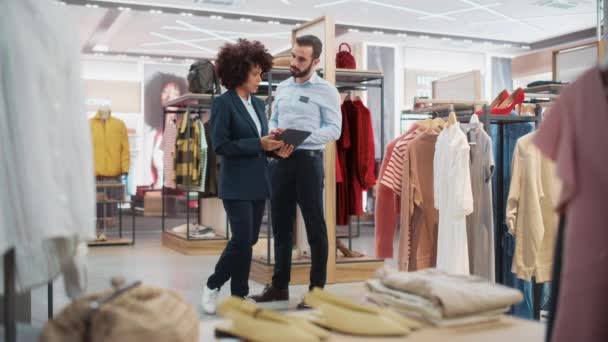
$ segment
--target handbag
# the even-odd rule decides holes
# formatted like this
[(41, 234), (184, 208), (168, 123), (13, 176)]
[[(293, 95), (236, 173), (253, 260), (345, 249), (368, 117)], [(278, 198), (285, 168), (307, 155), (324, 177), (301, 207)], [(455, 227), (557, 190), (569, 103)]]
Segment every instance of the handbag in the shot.
[[(336, 56), (336, 68), (345, 69), (356, 69), (356, 62), (354, 57), (351, 52), (352, 51), (350, 45), (346, 43), (341, 43), (339, 46), (339, 50)], [(342, 46), (346, 46), (348, 49), (348, 51), (342, 51)]]

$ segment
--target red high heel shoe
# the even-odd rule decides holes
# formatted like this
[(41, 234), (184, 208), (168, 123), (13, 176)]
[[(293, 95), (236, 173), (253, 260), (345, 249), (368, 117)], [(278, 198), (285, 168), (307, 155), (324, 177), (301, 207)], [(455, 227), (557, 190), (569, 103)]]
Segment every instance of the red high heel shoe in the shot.
[(525, 98), (524, 92), (522, 88), (518, 88), (505, 100), (501, 104), (495, 108), (490, 108), (490, 113), (494, 115), (509, 115), (517, 105), (522, 104)]
[[(508, 90), (504, 89), (506, 90), (501, 91), (496, 98), (492, 101), (490, 105), (490, 109), (496, 108), (497, 107), (501, 105), (509, 96)], [(483, 113), (483, 109), (476, 111), (475, 114), (480, 115), (484, 114)]]

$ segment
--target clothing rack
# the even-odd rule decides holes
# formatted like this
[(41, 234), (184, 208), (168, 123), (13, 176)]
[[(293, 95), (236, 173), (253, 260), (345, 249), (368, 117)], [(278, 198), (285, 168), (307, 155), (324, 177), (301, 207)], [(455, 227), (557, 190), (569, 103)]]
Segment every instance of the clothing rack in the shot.
[[(216, 95), (210, 94), (188, 94), (168, 102), (163, 108), (163, 133), (166, 128), (166, 115), (171, 114), (183, 114), (187, 113), (194, 114), (198, 114), (210, 110), (214, 99)], [(225, 228), (226, 230), (225, 237), (221, 238), (201, 239), (195, 239), (190, 237), (190, 224), (191, 218), (189, 204), (191, 199), (190, 195), (192, 188), (190, 173), (191, 168), (187, 167), (188, 171), (187, 183), (185, 186), (176, 184), (176, 189), (186, 192), (186, 237), (184, 238), (178, 235), (173, 235), (181, 240), (192, 241), (213, 241), (222, 240), (227, 241), (229, 238), (229, 227), (227, 218)], [(166, 192), (166, 188), (163, 183), (161, 194), (161, 224), (162, 232), (165, 233), (166, 220), (165, 219), (167, 215), (165, 210)], [(187, 136), (190, 137), (191, 127), (191, 121), (187, 119), (186, 124)], [(190, 164), (190, 154), (186, 155), (186, 164)], [(200, 192), (197, 192), (197, 201), (200, 206)], [(190, 139), (187, 140), (187, 149), (190, 150)], [(198, 218), (199, 225), (201, 221), (200, 211), (199, 207)], [(207, 167), (215, 167), (212, 164)]]
[[(4, 342), (16, 342), (18, 337), (17, 321), (16, 314), (17, 307), (16, 306), (17, 297), (16, 288), (16, 253), (14, 247), (5, 252), (2, 258), (3, 260), (3, 280), (4, 284), (3, 303), (3, 312)], [(53, 318), (53, 282), (51, 279), (47, 285), (47, 304), (48, 318), (49, 320)]]

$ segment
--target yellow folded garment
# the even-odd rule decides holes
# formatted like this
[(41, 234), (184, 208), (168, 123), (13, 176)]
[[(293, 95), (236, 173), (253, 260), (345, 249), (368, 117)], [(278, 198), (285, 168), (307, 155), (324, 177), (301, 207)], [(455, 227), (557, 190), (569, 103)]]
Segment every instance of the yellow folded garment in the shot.
[(416, 329), (420, 327), (419, 323), (403, 317), (389, 310), (368, 306), (364, 306), (334, 295), (320, 289), (315, 289), (306, 295), (304, 299), (305, 303), (318, 310), (318, 316), (314, 322), (326, 328), (345, 333), (360, 336), (404, 336), (409, 334), (412, 329)]
[(289, 336), (290, 342), (318, 342), (326, 339), (330, 336), (328, 332), (319, 328), (306, 319), (294, 316), (286, 316), (271, 310), (261, 309), (254, 304), (235, 297), (232, 297), (227, 299), (218, 306), (218, 313), (223, 316), (232, 320), (230, 325), (218, 327), (219, 331), (247, 339), (247, 340), (264, 342), (285, 341), (285, 336)]

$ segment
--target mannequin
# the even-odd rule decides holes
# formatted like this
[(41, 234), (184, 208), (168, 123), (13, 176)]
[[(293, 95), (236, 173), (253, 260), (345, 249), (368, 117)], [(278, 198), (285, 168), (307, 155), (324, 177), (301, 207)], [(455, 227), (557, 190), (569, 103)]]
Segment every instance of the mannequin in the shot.
[[(118, 209), (118, 204), (114, 201), (120, 201), (124, 199), (125, 193), (125, 188), (123, 184), (122, 177), (128, 175), (129, 170), (130, 156), (127, 128), (123, 121), (112, 116), (110, 107), (106, 105), (100, 106), (95, 116), (90, 119), (91, 132), (93, 140), (93, 148), (95, 163), (95, 169), (98, 197), (98, 227), (102, 230), (97, 235), (97, 241), (107, 241), (107, 219), (116, 216)], [(111, 201), (115, 203), (107, 203)]]
[(111, 116), (111, 110), (109, 106), (105, 105), (100, 107), (99, 107), (98, 111), (102, 120), (105, 121)]

